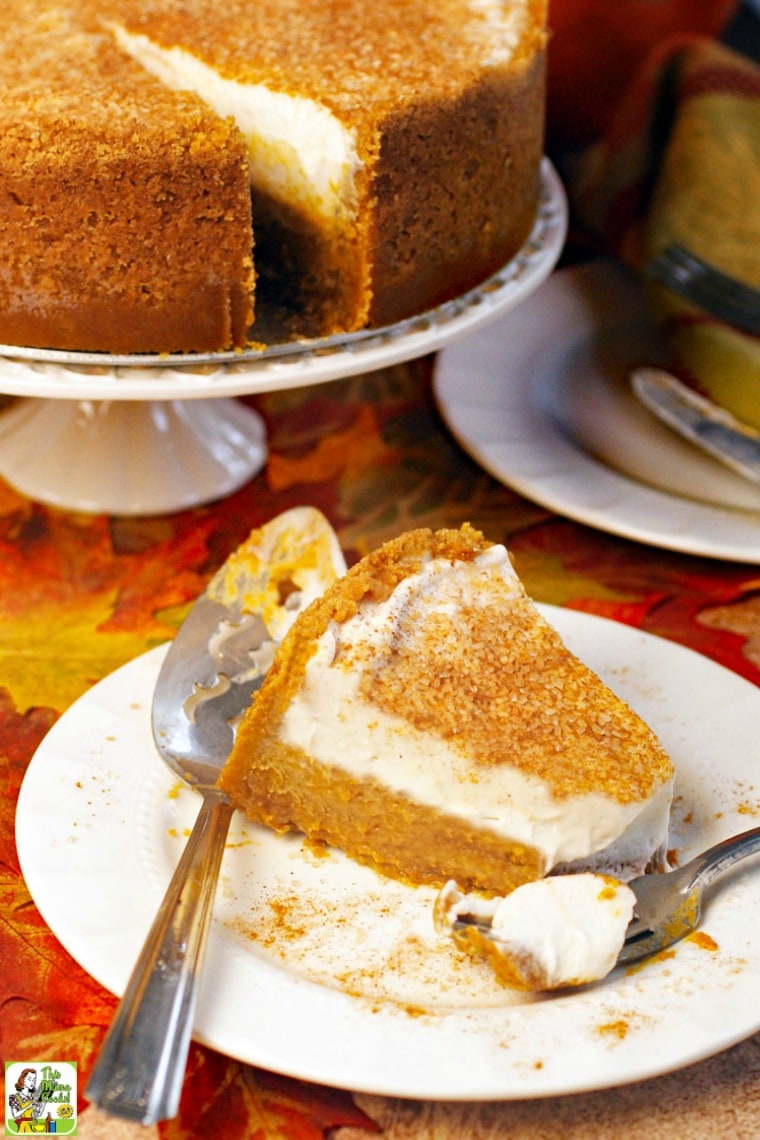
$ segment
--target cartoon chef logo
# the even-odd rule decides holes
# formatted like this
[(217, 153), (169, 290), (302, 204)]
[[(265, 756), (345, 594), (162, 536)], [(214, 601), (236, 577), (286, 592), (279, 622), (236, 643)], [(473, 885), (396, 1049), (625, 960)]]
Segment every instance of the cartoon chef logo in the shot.
[(7, 1110), (4, 1135), (63, 1134), (71, 1136), (76, 1134), (76, 1104), (77, 1100), (76, 1077), (77, 1063), (44, 1061), (37, 1063), (11, 1062), (5, 1064), (5, 1082)]

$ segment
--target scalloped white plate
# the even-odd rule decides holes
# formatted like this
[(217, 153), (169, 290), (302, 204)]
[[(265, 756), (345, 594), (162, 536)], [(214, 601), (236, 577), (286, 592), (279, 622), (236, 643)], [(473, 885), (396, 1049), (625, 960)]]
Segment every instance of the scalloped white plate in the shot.
[[(748, 862), (722, 880), (708, 900), (702, 929), (716, 944), (682, 941), (671, 955), (613, 974), (597, 985), (540, 999), (519, 996), (496, 984), (488, 968), (461, 955), (432, 925), (433, 892), (392, 883), (332, 852), (319, 856), (294, 837), (280, 837), (235, 818), (228, 840), (195, 1029), (197, 1038), (231, 1057), (306, 1080), (379, 1094), (442, 1099), (519, 1099), (594, 1090), (652, 1077), (716, 1053), (760, 1029), (760, 946), (756, 918), (760, 902), (760, 866)], [(24, 876), (43, 917), (73, 957), (107, 988), (121, 993), (197, 810), (194, 794), (178, 787), (154, 750), (150, 732), (150, 702), (164, 647), (157, 648), (106, 678), (66, 712), (43, 741), (27, 771), (17, 806), (17, 844)], [(677, 766), (676, 801), (669, 842), (685, 857), (748, 825), (747, 814), (760, 812), (760, 760), (757, 749), (760, 689), (698, 654), (626, 626), (568, 610), (541, 607), (569, 645), (657, 730)]]
[(760, 564), (760, 490), (670, 431), (636, 401), (628, 387), (628, 371), (635, 366), (658, 363), (663, 353), (635, 279), (618, 265), (604, 262), (556, 272), (517, 312), (505, 315), (461, 343), (447, 347), (436, 360), (434, 388), (441, 414), (458, 443), (489, 473), (521, 494), (552, 511), (607, 532), (670, 550)]

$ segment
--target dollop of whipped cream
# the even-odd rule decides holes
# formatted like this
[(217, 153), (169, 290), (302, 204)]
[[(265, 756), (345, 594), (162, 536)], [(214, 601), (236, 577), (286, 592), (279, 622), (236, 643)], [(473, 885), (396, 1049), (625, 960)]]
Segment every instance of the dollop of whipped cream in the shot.
[(629, 886), (604, 874), (586, 873), (551, 876), (521, 885), (505, 897), (488, 899), (473, 893), (462, 893), (453, 881), (446, 884), (435, 901), (434, 922), (440, 932), (452, 934), (457, 944), (487, 960), (502, 983), (524, 990), (543, 991), (586, 984), (604, 978), (614, 968), (634, 911), (635, 897)]

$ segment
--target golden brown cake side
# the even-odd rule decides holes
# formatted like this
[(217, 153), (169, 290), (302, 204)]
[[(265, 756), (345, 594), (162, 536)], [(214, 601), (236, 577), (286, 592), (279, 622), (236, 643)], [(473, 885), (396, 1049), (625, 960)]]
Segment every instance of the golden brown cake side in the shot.
[(445, 100), (423, 98), (398, 113), (394, 110), (382, 125), (380, 152), (373, 174), (374, 204), (370, 324), (388, 324), (446, 301), (477, 285), (508, 262), (526, 241), (535, 220), (539, 190), (539, 172), (544, 140), (545, 51), (539, 17), (519, 56), (507, 65), (487, 67)]
[[(567, 814), (569, 830), (597, 827), (582, 817), (602, 805), (620, 832), (668, 785), (673, 767), (649, 728), (572, 655), (530, 602), (516, 578), (503, 591), (481, 560), (492, 547), (468, 526), (457, 532), (412, 531), (369, 555), (308, 609), (287, 637), (264, 684), (244, 720), (220, 784), (249, 816), (278, 830), (297, 829), (401, 879), (440, 885), (449, 879), (498, 894), (545, 873), (552, 864), (541, 828), (562, 832)], [(463, 594), (455, 581), (443, 604), (424, 590), (402, 595), (402, 620), (381, 645), (343, 640), (340, 634), (358, 614), (360, 622), (437, 562), (475, 568)], [(359, 678), (354, 697), (333, 703), (329, 684), (303, 714), (303, 745), (290, 738), (286, 721), (310, 683), (310, 666), (333, 640), (336, 645), (325, 671)], [(500, 797), (508, 802), (518, 791), (529, 799), (528, 820), (496, 826)], [(448, 789), (429, 802), (417, 789), (430, 787), (430, 773), (415, 771), (429, 759), (433, 784)], [(367, 743), (383, 720), (391, 727), (377, 745)], [(352, 736), (352, 719), (360, 704), (366, 716)], [(357, 752), (370, 749), (362, 768)], [(532, 809), (540, 820), (533, 830)]]
[(245, 148), (236, 127), (214, 115), (194, 95), (167, 91), (115, 47), (111, 37), (98, 30), (75, 4), (9, 0), (0, 41), (0, 176), (4, 191), (0, 203), (0, 342), (44, 347), (117, 352), (163, 352), (228, 348), (245, 344), (252, 317), (253, 272), (250, 203)]

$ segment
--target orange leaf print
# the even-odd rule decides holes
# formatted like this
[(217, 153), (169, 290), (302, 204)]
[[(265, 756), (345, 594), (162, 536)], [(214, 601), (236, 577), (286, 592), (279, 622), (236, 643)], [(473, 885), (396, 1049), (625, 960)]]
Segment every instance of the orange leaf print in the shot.
[(396, 453), (383, 442), (373, 409), (366, 405), (360, 405), (354, 422), (348, 427), (328, 435), (322, 435), (312, 450), (303, 456), (289, 457), (275, 453), (271, 455), (267, 468), (268, 481), (273, 490), (281, 491), (296, 483), (319, 483), (345, 475), (349, 478), (354, 478), (366, 469), (385, 466), (398, 460)]
[(173, 534), (162, 525), (153, 535), (144, 523), (141, 531), (133, 529), (134, 550), (125, 539), (122, 527), (122, 549), (116, 548), (108, 521), (102, 518), (86, 519), (37, 511), (11, 543), (0, 538), (0, 687), (6, 688), (19, 711), (42, 705), (61, 712), (96, 681), (120, 665), (171, 636), (182, 613), (173, 622), (163, 615), (193, 599), (204, 587), (209, 521), (194, 522), (184, 534)]
[(16, 1000), (8, 1003), (0, 1010), (0, 1049), (4, 1058), (26, 1060), (43, 1058), (76, 1062), (79, 1067), (78, 1111), (82, 1111), (86, 1103), (83, 1093), (84, 1081), (83, 1073), (89, 1072), (103, 1040), (104, 1032), (103, 1028), (84, 1025), (71, 1025), (54, 1021), (43, 1007), (31, 1002)]
[[(46, 1013), (54, 1024), (106, 1026), (110, 1021), (114, 1005), (113, 998), (68, 955), (46, 925), (33, 903), (21, 875), (2, 870), (0, 884), (0, 1011), (11, 1001), (44, 1002)], [(4, 1016), (2, 1021), (3, 1035), (9, 1030)], [(6, 1047), (2, 1054), (10, 1056)], [(72, 906), (78, 905), (74, 896)]]
[(0, 868), (17, 869), (14, 839), (16, 801), (25, 769), (29, 759), (56, 718), (51, 710), (33, 709), (23, 716), (19, 715), (13, 706), (7, 693), (0, 689)]
[(180, 1112), (176, 1120), (162, 1123), (159, 1130), (162, 1140), (193, 1140), (211, 1135), (223, 1135), (234, 1140), (323, 1140), (326, 1131), (347, 1124), (374, 1132), (378, 1130), (372, 1121), (357, 1108), (349, 1094), (279, 1076), (229, 1060), (210, 1050), (194, 1046), (191, 1050)]

